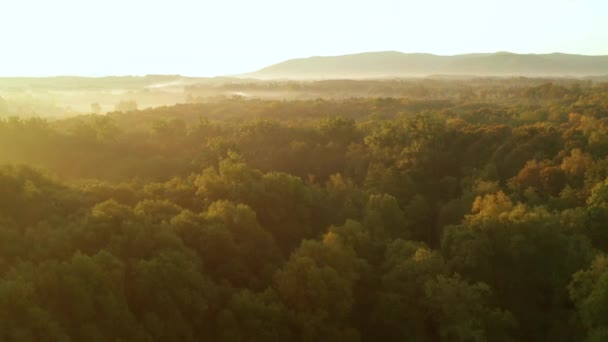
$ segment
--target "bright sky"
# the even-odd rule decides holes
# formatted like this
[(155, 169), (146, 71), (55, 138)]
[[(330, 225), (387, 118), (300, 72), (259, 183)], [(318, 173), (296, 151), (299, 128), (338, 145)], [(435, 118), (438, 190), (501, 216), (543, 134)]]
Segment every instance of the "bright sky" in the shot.
[(89, 76), (116, 75), (177, 74), (197, 76), (211, 76), (249, 72), (286, 59), (319, 55), (334, 55), (370, 51), (395, 50), (405, 52), (426, 52), (445, 55), (473, 52), (510, 51), (520, 53), (542, 53), (559, 52), (602, 55), (608, 55), (608, 0), (296, 0), (3, 0), (0, 4), (0, 76), (84, 75)]

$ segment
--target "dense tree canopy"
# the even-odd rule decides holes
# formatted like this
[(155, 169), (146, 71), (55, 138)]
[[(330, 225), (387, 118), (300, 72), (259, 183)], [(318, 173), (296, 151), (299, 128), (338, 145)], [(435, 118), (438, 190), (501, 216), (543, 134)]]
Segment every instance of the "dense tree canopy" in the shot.
[[(126, 106), (106, 115), (86, 115), (55, 121), (32, 118), (0, 118), (0, 271), (0, 340), (13, 341), (470, 341), (601, 341), (608, 337), (608, 86), (589, 82), (515, 79), (511, 80), (425, 81), (415, 85), (386, 80), (343, 84), (369, 96), (286, 101), (233, 98), (142, 110)], [(325, 83), (266, 85), (328, 92), (337, 84)], [(383, 86), (393, 97), (376, 98), (374, 89)]]

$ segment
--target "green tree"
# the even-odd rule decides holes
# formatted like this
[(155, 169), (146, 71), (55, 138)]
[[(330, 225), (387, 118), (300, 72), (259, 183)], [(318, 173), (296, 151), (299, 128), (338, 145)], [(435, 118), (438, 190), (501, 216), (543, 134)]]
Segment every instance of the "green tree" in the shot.
[(589, 269), (579, 271), (575, 273), (569, 286), (570, 297), (576, 305), (578, 312), (578, 317), (581, 321), (586, 331), (588, 341), (602, 341), (608, 338), (608, 258), (604, 255), (600, 255), (595, 258)]

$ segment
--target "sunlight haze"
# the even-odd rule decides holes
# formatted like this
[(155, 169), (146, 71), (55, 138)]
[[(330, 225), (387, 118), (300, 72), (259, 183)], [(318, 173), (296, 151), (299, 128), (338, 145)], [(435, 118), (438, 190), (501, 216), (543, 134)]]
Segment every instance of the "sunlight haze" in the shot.
[(250, 72), (287, 59), (320, 55), (336, 55), (369, 51), (423, 52), (444, 55), (477, 52), (509, 51), (519, 53), (545, 53), (558, 52), (595, 55), (608, 55), (608, 20), (608, 2), (604, 0), (536, 0), (490, 1), (486, 0), (374, 1), (277, 1), (201, 1), (185, 0), (163, 1), (135, 1), (10, 0), (3, 3), (0, 20), (0, 34), (2, 49), (0, 56), (0, 76), (34, 76), (75, 75), (92, 76), (115, 75), (175, 74), (198, 76), (215, 76)]

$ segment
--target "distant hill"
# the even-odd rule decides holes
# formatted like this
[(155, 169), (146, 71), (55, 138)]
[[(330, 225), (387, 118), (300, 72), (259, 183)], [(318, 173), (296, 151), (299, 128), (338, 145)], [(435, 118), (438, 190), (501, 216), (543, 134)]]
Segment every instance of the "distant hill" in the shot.
[(447, 56), (419, 53), (405, 53), (390, 51), (388, 52), (372, 52), (338, 56), (314, 57), (288, 60), (242, 76), (246, 77), (266, 79), (278, 78), (303, 79), (366, 78), (405, 77), (415, 77), (437, 75), (451, 76), (456, 75), (485, 76), (583, 77), (608, 75), (608, 56), (589, 56), (558, 53), (546, 54), (518, 54), (506, 52), (469, 54)]

